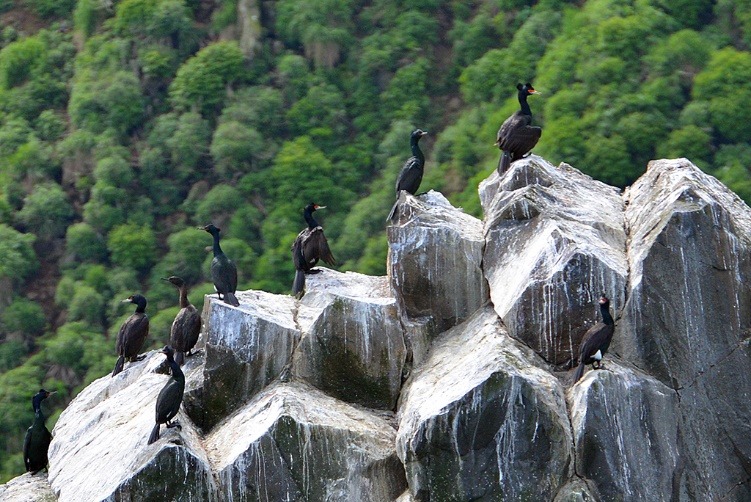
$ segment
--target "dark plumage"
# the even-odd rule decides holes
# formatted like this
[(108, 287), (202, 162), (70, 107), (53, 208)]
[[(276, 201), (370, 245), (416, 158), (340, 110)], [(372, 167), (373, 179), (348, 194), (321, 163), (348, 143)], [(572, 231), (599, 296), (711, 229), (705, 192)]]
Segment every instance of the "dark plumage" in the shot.
[(213, 236), (213, 251), (214, 257), (211, 264), (211, 274), (213, 283), (220, 299), (229, 304), (235, 306), (239, 306), (239, 302), (235, 294), (237, 287), (237, 270), (236, 266), (223, 252), (220, 246), (220, 229), (211, 224), (197, 228), (204, 230)]
[(580, 347), (580, 352), (579, 363), (574, 378), (575, 383), (584, 375), (585, 365), (590, 364), (594, 367), (600, 368), (602, 358), (607, 351), (612, 340), (614, 329), (614, 320), (609, 311), (610, 300), (603, 293), (599, 301), (600, 309), (603, 321), (596, 324), (589, 329), (583, 337)]
[(173, 358), (174, 350), (169, 346), (165, 346), (162, 351), (166, 356), (168, 364), (171, 370), (171, 376), (169, 380), (162, 389), (159, 394), (156, 402), (155, 425), (149, 437), (148, 444), (152, 444), (158, 440), (160, 436), (160, 428), (161, 424), (166, 424), (167, 428), (177, 427), (181, 428), (180, 423), (171, 421), (179, 411), (183, 396), (185, 385), (185, 377), (180, 367)]
[(40, 388), (38, 393), (32, 397), (32, 404), (35, 417), (32, 426), (28, 428), (24, 440), (23, 453), (26, 470), (32, 474), (35, 474), (41, 470), (47, 468), (48, 462), (48, 450), (52, 437), (45, 424), (46, 419), (41, 409), (41, 402), (53, 393)]
[(116, 345), (116, 351), (118, 358), (112, 376), (116, 375), (122, 371), (126, 360), (133, 362), (143, 359), (144, 356), (138, 357), (149, 331), (149, 319), (145, 312), (147, 302), (146, 298), (139, 294), (135, 294), (122, 301), (122, 303), (133, 303), (137, 305), (135, 312), (122, 324), (118, 333)]
[(498, 173), (502, 175), (507, 171), (513, 161), (520, 159), (531, 151), (537, 143), (541, 136), (541, 128), (531, 126), (532, 118), (531, 110), (527, 102), (527, 97), (532, 94), (539, 94), (529, 82), (522, 86), (520, 82), (517, 86), (520, 109), (505, 120), (498, 131), (495, 145), (503, 152), (499, 161)]
[(330, 250), (323, 229), (313, 217), (313, 212), (326, 207), (311, 203), (304, 208), (303, 214), (308, 226), (299, 233), (291, 248), (296, 273), (293, 285), (293, 294), (299, 298), (304, 294), (305, 282), (305, 274), (314, 274), (321, 271), (312, 268), (318, 263), (319, 259), (331, 266), (336, 265), (336, 261)]
[(425, 158), (423, 153), (419, 147), (419, 140), (429, 132), (416, 129), (411, 133), (410, 140), (412, 155), (404, 164), (396, 180), (395, 188), (397, 200), (394, 204), (386, 221), (392, 221), (396, 211), (400, 191), (404, 190), (413, 195), (417, 192), (421, 183), (424, 171)]
[(201, 328), (201, 316), (196, 307), (191, 304), (188, 299), (188, 289), (183, 279), (172, 275), (171, 277), (162, 279), (169, 282), (178, 288), (179, 292), (179, 304), (181, 308), (177, 314), (171, 326), (170, 343), (175, 351), (174, 358), (178, 365), (183, 365), (185, 360), (185, 354), (191, 355), (190, 352), (197, 342)]

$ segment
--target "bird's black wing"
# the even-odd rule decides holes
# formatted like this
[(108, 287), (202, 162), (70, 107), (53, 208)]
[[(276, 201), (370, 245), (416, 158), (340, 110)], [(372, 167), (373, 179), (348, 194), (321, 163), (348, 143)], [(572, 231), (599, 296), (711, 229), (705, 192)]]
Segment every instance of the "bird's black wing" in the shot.
[(584, 335), (580, 348), (580, 361), (584, 361), (585, 364), (591, 364), (593, 355), (599, 350), (603, 353), (606, 351), (614, 332), (614, 325), (600, 322), (590, 328)]
[(531, 124), (531, 117), (523, 114), (519, 112), (515, 112), (504, 121), (497, 133), (496, 146), (503, 150), (508, 150), (508, 143), (515, 131), (520, 128), (527, 126)]
[(201, 324), (201, 317), (196, 308), (192, 306), (182, 308), (176, 316), (172, 324), (170, 341), (172, 346), (176, 351), (187, 352), (192, 349), (197, 341), (200, 332)]
[(184, 390), (184, 379), (182, 382), (171, 378), (165, 385), (160, 392), (157, 399), (156, 408), (156, 413), (155, 418), (157, 423), (165, 423), (175, 417), (179, 410), (182, 401)]
[(124, 323), (118, 336), (118, 345), (120, 341), (120, 332), (123, 337), (121, 348), (123, 352), (118, 352), (129, 358), (136, 357), (139, 353), (149, 332), (149, 317), (144, 313), (134, 313)]
[(530, 152), (540, 139), (542, 131), (540, 127), (526, 126), (513, 131), (514, 133), (508, 142), (508, 150), (513, 154), (514, 160), (518, 159)]
[(413, 195), (417, 192), (422, 180), (424, 169), (424, 161), (412, 155), (405, 163), (397, 179), (395, 187), (397, 196), (400, 190), (404, 190)]
[(310, 269), (311, 265), (307, 263), (305, 257), (303, 253), (303, 243), (309, 232), (307, 228), (299, 233), (292, 246), (291, 249), (293, 257), (293, 262), (296, 270), (308, 271)]
[(235, 293), (237, 288), (237, 269), (235, 264), (229, 258), (224, 255), (220, 256), (215, 256), (211, 265), (211, 273), (213, 282), (217, 292), (222, 294), (227, 293)]
[(32, 433), (33, 426), (28, 428), (24, 440), (23, 449), (23, 453), (24, 461), (27, 472), (31, 470), (30, 463), (30, 448), (32, 436), (33, 432)]
[(302, 250), (303, 255), (308, 262), (315, 258), (316, 262), (319, 259), (331, 266), (336, 265), (336, 261), (330, 250), (327, 240), (324, 234), (323, 228), (319, 226), (309, 232), (304, 240)]

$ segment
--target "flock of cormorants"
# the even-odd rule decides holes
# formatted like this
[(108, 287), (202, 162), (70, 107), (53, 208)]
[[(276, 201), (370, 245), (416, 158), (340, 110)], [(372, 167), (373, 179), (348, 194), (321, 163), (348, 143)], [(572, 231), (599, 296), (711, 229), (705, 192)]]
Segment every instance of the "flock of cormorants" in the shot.
[[(183, 398), (185, 379), (181, 366), (197, 342), (201, 327), (201, 315), (189, 301), (187, 285), (180, 277), (162, 278), (178, 288), (180, 309), (171, 327), (170, 344), (163, 348), (171, 375), (157, 397), (154, 427), (149, 437), (148, 445), (158, 440), (161, 425), (165, 424), (167, 428), (181, 427), (174, 419), (178, 412)], [(496, 145), (502, 151), (497, 169), (500, 176), (506, 172), (512, 162), (528, 155), (541, 137), (541, 128), (531, 126), (532, 116), (527, 97), (538, 93), (529, 82), (517, 85), (520, 109), (504, 121), (497, 133)], [(291, 247), (293, 261), (296, 271), (292, 291), (297, 300), (305, 294), (305, 275), (321, 272), (314, 268), (320, 259), (333, 267), (336, 263), (322, 228), (314, 218), (312, 213), (326, 207), (311, 203), (302, 210), (307, 227), (300, 232)], [(136, 304), (136, 310), (121, 326), (117, 336), (116, 349), (118, 357), (112, 377), (123, 371), (124, 363), (142, 360), (146, 355), (139, 355), (149, 331), (149, 320), (146, 313), (147, 299), (139, 294), (134, 294), (122, 302)], [(600, 368), (602, 358), (609, 346), (614, 332), (614, 321), (609, 311), (609, 300), (604, 292), (599, 301), (602, 320), (587, 331), (581, 342), (579, 362), (573, 382), (580, 380), (587, 364)], [(46, 426), (40, 403), (54, 393), (42, 389), (31, 398), (35, 417), (33, 425), (27, 431), (24, 443), (24, 459), (27, 471), (33, 474), (48, 466), (47, 452), (52, 437)], [(197, 228), (211, 234), (213, 238), (213, 259), (211, 263), (211, 278), (219, 298), (229, 305), (240, 306), (236, 296), (237, 282), (237, 268), (233, 261), (226, 256), (220, 247), (220, 229), (211, 224)], [(386, 221), (393, 221), (402, 189), (414, 196), (419, 188), (424, 173), (425, 157), (419, 146), (419, 140), (428, 133), (418, 128), (410, 134), (411, 157), (404, 164), (396, 180), (395, 189), (397, 198)]]

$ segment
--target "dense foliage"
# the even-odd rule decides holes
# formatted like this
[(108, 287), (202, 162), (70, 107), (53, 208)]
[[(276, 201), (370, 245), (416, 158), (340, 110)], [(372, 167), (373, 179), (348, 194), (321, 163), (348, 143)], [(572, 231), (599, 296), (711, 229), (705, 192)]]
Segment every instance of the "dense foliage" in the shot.
[[(30, 398), (40, 386), (60, 392), (44, 405), (55, 414), (87, 383), (110, 372), (114, 362), (114, 337), (128, 310), (118, 301), (137, 291), (146, 294), (152, 319), (150, 346), (164, 345), (176, 308), (177, 292), (159, 278), (179, 274), (192, 286), (191, 300), (199, 306), (212, 286), (207, 282), (210, 236), (195, 227), (211, 222), (222, 229), (224, 251), (239, 265), (240, 287), (287, 293), (293, 276), (289, 247), (303, 224), (301, 210), (311, 200), (329, 207), (318, 214), (342, 269), (383, 275), (386, 260), (385, 217), (393, 201), (394, 177), (409, 153), (408, 134), (415, 126), (431, 131), (421, 143), (428, 157), (423, 189), (438, 189), (469, 212), (479, 214), (476, 185), (495, 168), (499, 152), (492, 146), (499, 123), (516, 108), (515, 83), (530, 81), (544, 94), (530, 99), (536, 122), (545, 131), (535, 151), (554, 162), (564, 161), (608, 183), (625, 187), (640, 175), (651, 158), (686, 156), (751, 201), (751, 2), (744, 0), (586, 0), (477, 0), (473, 2), (438, 0), (282, 0), (261, 3), (249, 0), (123, 0), (105, 3), (93, 0), (0, 0), (4, 28), (0, 34), (0, 332), (0, 479), (23, 472), (20, 450), (25, 429), (32, 421)], [(237, 16), (260, 8), (260, 23)]]

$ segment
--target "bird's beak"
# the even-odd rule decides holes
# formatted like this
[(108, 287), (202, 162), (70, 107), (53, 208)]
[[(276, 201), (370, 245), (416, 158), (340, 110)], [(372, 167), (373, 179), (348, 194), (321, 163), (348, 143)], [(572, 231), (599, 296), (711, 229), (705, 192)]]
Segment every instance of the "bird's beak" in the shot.
[(161, 280), (165, 281), (170, 282), (168, 278), (166, 278), (162, 277)]
[(57, 391), (49, 391), (47, 395), (48, 395), (48, 397), (52, 395), (53, 394), (57, 393)]
[(428, 131), (424, 131), (423, 130), (422, 135), (427, 135), (428, 133)]
[(129, 298), (127, 299), (125, 299), (120, 302), (122, 303), (131, 303), (131, 299)]
[(324, 209), (328, 206), (316, 206), (316, 208), (317, 210)]
[(534, 90), (529, 93), (531, 94), (543, 94), (540, 91)]

